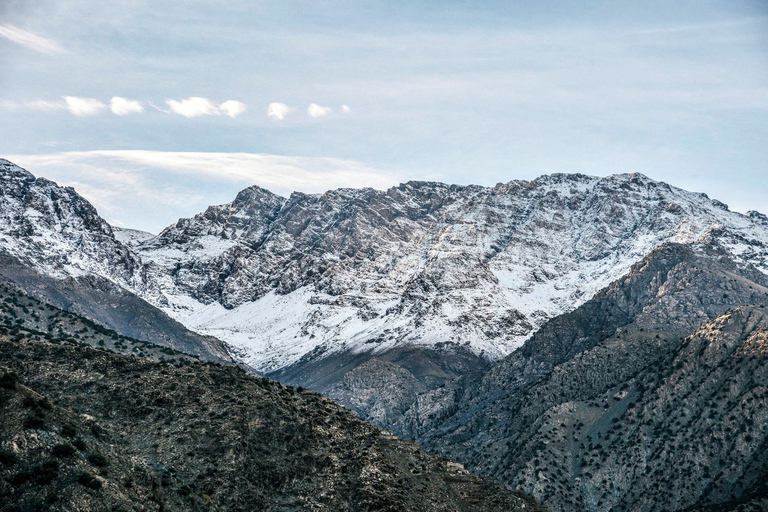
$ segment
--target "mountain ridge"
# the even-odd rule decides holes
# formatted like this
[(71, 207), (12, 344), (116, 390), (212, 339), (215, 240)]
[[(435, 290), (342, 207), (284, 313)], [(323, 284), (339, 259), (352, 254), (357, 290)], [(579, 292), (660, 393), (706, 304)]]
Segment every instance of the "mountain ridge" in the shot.
[[(236, 346), (251, 363), (265, 371), (275, 371), (294, 363), (307, 353), (380, 352), (401, 346), (458, 342), (486, 359), (497, 360), (515, 349), (546, 320), (574, 308), (615, 279), (654, 248), (667, 241), (690, 243), (710, 237), (720, 240), (734, 257), (768, 271), (767, 228), (758, 214), (740, 215), (704, 194), (690, 193), (635, 173), (602, 178), (556, 173), (529, 182), (515, 181), (493, 187), (448, 185), (435, 182), (408, 182), (381, 192), (371, 189), (341, 189), (313, 195), (296, 193), (285, 199), (257, 187), (245, 189), (234, 202), (218, 206), (166, 228), (159, 236), (135, 247), (169, 302), (165, 310), (190, 328), (214, 334)], [(272, 315), (269, 321), (255, 326), (243, 319)], [(287, 315), (302, 328), (291, 330), (282, 317)]]

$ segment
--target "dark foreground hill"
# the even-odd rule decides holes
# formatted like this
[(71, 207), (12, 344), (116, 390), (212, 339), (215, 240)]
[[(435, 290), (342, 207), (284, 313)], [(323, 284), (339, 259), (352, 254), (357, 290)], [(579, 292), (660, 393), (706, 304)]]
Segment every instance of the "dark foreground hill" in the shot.
[(501, 510), (541, 510), (529, 500), (498, 485), (467, 474), (460, 465), (423, 453), (416, 445), (398, 439), (369, 424), (318, 394), (249, 375), (239, 368), (206, 363), (188, 365), (161, 363), (63, 342), (56, 343), (0, 336), (0, 428), (0, 511), (55, 510), (102, 511), (357, 510), (428, 511)]

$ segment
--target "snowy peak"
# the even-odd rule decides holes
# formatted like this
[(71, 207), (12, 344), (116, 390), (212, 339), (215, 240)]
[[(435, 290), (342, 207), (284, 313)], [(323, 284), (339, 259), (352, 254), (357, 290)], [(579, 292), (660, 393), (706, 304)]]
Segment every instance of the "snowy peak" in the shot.
[(24, 183), (34, 182), (35, 178), (32, 174), (9, 161), (5, 159), (0, 158), (0, 177), (3, 183), (7, 183), (8, 188)]
[(285, 200), (255, 186), (245, 190), (231, 203), (213, 208), (175, 225), (138, 247), (148, 272), (161, 286), (170, 304), (168, 311), (189, 327), (230, 341), (243, 350), (243, 357), (265, 371), (284, 366), (306, 355), (351, 350), (383, 350), (404, 345), (459, 344), (492, 360), (505, 355), (518, 346), (547, 319), (577, 307), (665, 241), (689, 244), (712, 238), (735, 260), (768, 271), (768, 226), (759, 214), (741, 215), (705, 195), (688, 192), (638, 174), (617, 174), (602, 178), (575, 174), (552, 174), (529, 181), (513, 181), (492, 187), (450, 185), (434, 182), (411, 181), (384, 191), (369, 189), (341, 189), (313, 195), (295, 193)]
[(241, 191), (232, 202), (224, 205), (210, 207), (204, 212), (189, 219), (181, 219), (175, 224), (165, 229), (157, 238), (155, 245), (175, 244), (182, 245), (202, 236), (214, 236), (219, 238), (232, 240), (241, 239), (246, 243), (252, 243), (260, 238), (264, 233), (269, 223), (276, 217), (286, 200), (279, 196), (257, 186), (253, 186)]
[(0, 161), (3, 179), (0, 200), (0, 248), (54, 278), (96, 274), (134, 292), (195, 331), (219, 337), (236, 347), (245, 361), (268, 373), (304, 358), (348, 351), (383, 351), (402, 346), (460, 346), (490, 360), (510, 353), (549, 319), (579, 306), (664, 242), (711, 243), (740, 265), (751, 265), (768, 274), (768, 217), (754, 211), (746, 215), (730, 212), (723, 203), (633, 173), (599, 177), (558, 173), (527, 181), (516, 180), (493, 187), (451, 185), (435, 182), (411, 181), (383, 191), (368, 188), (331, 190), (323, 194), (294, 193), (287, 199), (256, 186), (242, 190), (231, 203), (211, 207), (189, 219), (182, 219), (156, 236), (111, 228), (76, 191), (36, 177), (7, 161)]
[(111, 227), (98, 214), (93, 206), (70, 187), (60, 187), (55, 182), (42, 178), (36, 178), (30, 173), (6, 160), (0, 160), (0, 172), (2, 179), (0, 186), (0, 248), (45, 274), (57, 277), (77, 276), (85, 274), (95, 274), (109, 279), (123, 286), (140, 287), (140, 260), (126, 247), (115, 239)]

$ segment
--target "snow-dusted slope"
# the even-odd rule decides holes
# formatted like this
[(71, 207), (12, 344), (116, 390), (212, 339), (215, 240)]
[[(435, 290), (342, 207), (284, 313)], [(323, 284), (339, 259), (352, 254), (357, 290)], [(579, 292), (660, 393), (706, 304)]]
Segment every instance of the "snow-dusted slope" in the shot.
[(56, 278), (77, 277), (87, 275), (97, 275), (124, 287), (144, 291), (145, 287), (141, 275), (141, 262), (139, 258), (115, 238), (111, 226), (100, 217), (91, 204), (79, 195), (70, 187), (62, 187), (44, 178), (36, 178), (32, 174), (4, 159), (0, 160), (0, 252), (5, 251), (42, 274)]
[(136, 247), (152, 283), (158, 283), (169, 303), (164, 310), (195, 331), (217, 336), (238, 348), (242, 357), (261, 371), (271, 371), (294, 363), (303, 356), (314, 357), (341, 351), (383, 350), (402, 345), (462, 345), (490, 359), (500, 358), (515, 349), (548, 318), (576, 308), (663, 242), (692, 242), (707, 236), (713, 238), (736, 259), (768, 272), (768, 218), (755, 212), (744, 216), (701, 194), (687, 192), (637, 174), (597, 177), (555, 174), (531, 182), (515, 181), (490, 188), (413, 181), (385, 191), (342, 189), (315, 196), (296, 193), (286, 200), (256, 186), (243, 190), (231, 204), (213, 207), (191, 219), (184, 219)]
[[(147, 279), (140, 258), (117, 238), (109, 224), (100, 217), (94, 207), (71, 188), (63, 187), (43, 178), (36, 178), (30, 173), (6, 160), (0, 159), (0, 280), (20, 289), (39, 300), (85, 317), (113, 329), (121, 334), (198, 356), (205, 360), (220, 362), (233, 362), (226, 348), (220, 340), (193, 333), (148, 302), (163, 304), (164, 297), (154, 283)], [(140, 232), (132, 232), (129, 238), (141, 238)]]
[(115, 239), (128, 247), (133, 247), (154, 237), (154, 234), (144, 231), (113, 226), (112, 229)]

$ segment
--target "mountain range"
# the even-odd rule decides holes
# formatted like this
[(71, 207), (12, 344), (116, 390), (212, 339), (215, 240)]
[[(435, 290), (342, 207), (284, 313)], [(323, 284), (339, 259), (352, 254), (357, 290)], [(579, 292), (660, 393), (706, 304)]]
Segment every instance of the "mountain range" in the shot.
[[(426, 451), (463, 462), (469, 470), (528, 493), (552, 510), (760, 510), (766, 505), (768, 428), (765, 304), (768, 298), (768, 217), (758, 212), (736, 213), (718, 201), (631, 173), (600, 178), (574, 174), (558, 174), (486, 187), (412, 181), (387, 190), (341, 189), (313, 195), (295, 193), (286, 199), (256, 186), (242, 190), (232, 202), (179, 221), (157, 235), (112, 227), (77, 193), (0, 159), (0, 275), (5, 287), (133, 341), (118, 344), (119, 351), (181, 361), (186, 357), (230, 365), (322, 393), (398, 436), (416, 440)], [(15, 309), (22, 327), (40, 331), (42, 324)]]

